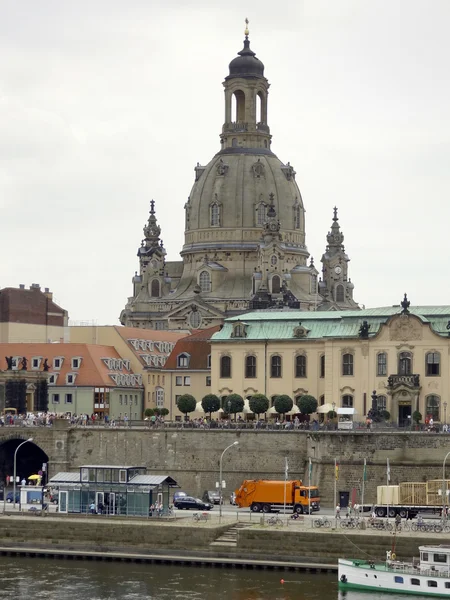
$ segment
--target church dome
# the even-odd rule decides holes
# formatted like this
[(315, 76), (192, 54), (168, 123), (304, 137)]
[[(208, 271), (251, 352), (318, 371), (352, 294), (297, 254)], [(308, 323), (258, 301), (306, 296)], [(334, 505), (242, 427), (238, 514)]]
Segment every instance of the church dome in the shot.
[(232, 60), (229, 66), (229, 75), (227, 79), (234, 77), (240, 77), (244, 78), (249, 77), (264, 77), (264, 64), (257, 58), (255, 53), (250, 48), (250, 42), (247, 35), (244, 41), (244, 48), (238, 54), (239, 56)]

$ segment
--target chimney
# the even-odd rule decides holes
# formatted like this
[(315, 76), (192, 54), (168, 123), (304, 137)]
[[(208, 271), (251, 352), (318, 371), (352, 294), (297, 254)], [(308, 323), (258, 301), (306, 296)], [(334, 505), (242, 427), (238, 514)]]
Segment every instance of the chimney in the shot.
[(24, 284), (20, 284), (19, 287), (19, 289), (24, 290), (25, 289), (25, 285)]
[(36, 290), (40, 291), (40, 285), (35, 283), (33, 283), (32, 285), (31, 283), (30, 290)]
[(49, 288), (45, 288), (45, 289), (44, 293), (46, 297), (50, 300), (54, 299), (53, 298), (53, 293), (49, 291)]

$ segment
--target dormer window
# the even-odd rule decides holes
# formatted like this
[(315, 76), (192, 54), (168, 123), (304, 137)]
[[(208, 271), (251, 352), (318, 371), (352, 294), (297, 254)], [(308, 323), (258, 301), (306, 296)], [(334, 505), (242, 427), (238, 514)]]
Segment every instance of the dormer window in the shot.
[(33, 357), (31, 361), (31, 366), (32, 370), (39, 370), (42, 359), (42, 357)]
[(79, 357), (73, 357), (71, 363), (72, 369), (79, 369), (81, 364), (81, 358)]
[(63, 365), (64, 359), (63, 357), (55, 357), (53, 363), (53, 367), (56, 371), (57, 368), (58, 370), (61, 369), (62, 365)]
[(186, 353), (183, 353), (177, 356), (177, 367), (180, 368), (188, 368), (189, 366), (190, 359), (190, 355)]
[(55, 385), (57, 381), (58, 375), (56, 374), (52, 374), (49, 376), (48, 383), (50, 385)]
[(69, 385), (74, 384), (76, 379), (77, 374), (72, 373), (68, 373), (66, 377), (66, 383)]
[(246, 330), (247, 326), (245, 323), (239, 322), (233, 326), (233, 330), (232, 335), (233, 338), (245, 338), (247, 334)]

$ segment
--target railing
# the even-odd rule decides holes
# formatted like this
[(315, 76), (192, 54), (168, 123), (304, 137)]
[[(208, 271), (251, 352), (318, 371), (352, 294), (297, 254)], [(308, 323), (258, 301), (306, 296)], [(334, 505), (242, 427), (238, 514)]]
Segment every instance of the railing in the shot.
[(246, 122), (239, 121), (235, 122), (231, 122), (225, 123), (223, 127), (223, 131), (236, 132), (244, 132), (248, 131), (248, 123)]
[(395, 375), (390, 375), (388, 378), (388, 387), (396, 387), (400, 385), (405, 385), (409, 387), (413, 387), (417, 388), (420, 387), (420, 375), (416, 374), (402, 375), (399, 374)]
[(256, 128), (258, 131), (262, 131), (266, 133), (270, 133), (270, 129), (268, 125), (266, 123), (260, 122), (258, 124), (257, 122)]

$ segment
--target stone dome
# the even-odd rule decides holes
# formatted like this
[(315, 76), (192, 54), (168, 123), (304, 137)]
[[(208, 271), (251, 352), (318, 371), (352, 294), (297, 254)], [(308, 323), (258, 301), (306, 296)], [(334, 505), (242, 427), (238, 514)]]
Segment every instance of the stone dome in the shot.
[[(229, 148), (218, 153), (197, 175), (187, 205), (185, 241), (183, 253), (217, 247), (218, 242), (223, 250), (227, 245), (232, 249), (253, 246), (261, 240), (263, 225), (273, 204), (286, 243), (294, 250), (298, 248), (299, 253), (306, 254), (305, 243), (305, 227), (303, 203), (300, 191), (295, 180), (295, 171), (289, 163), (285, 166), (270, 150), (249, 148)], [(212, 220), (212, 210), (216, 210), (217, 221)]]
[(239, 56), (232, 60), (229, 66), (229, 77), (264, 77), (264, 64), (257, 58), (255, 53), (250, 48), (250, 42), (247, 35), (244, 44), (244, 48), (238, 54)]

